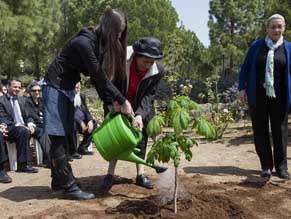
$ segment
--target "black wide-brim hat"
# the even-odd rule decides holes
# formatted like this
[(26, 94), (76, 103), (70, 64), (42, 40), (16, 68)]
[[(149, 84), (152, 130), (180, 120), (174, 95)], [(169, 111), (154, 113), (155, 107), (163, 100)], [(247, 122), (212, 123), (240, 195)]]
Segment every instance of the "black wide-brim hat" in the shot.
[(136, 54), (156, 59), (160, 59), (163, 58), (163, 54), (161, 50), (161, 41), (154, 37), (143, 37), (133, 43), (133, 49), (135, 53)]

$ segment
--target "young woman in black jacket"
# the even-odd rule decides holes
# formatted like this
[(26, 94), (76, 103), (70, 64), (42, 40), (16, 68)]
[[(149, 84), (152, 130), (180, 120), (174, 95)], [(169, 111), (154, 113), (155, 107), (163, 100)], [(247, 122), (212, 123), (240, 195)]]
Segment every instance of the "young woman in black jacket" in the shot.
[[(103, 15), (97, 28), (89, 28), (83, 29), (68, 41), (61, 52), (50, 65), (44, 78), (43, 94), (44, 116), (44, 125), (45, 131), (49, 136), (51, 143), (52, 175), (52, 190), (64, 190), (64, 197), (68, 199), (90, 199), (94, 198), (94, 194), (83, 192), (77, 185), (72, 170), (68, 162), (65, 151), (66, 139), (73, 132), (74, 122), (74, 107), (73, 105), (75, 84), (80, 81), (80, 73), (90, 77), (91, 81), (101, 99), (106, 105), (110, 105), (113, 100), (119, 103), (121, 113), (128, 115), (133, 113), (131, 105), (121, 93), (113, 84), (113, 81), (125, 78), (126, 47), (127, 31), (127, 24), (126, 17), (123, 12), (115, 9), (107, 9)], [(105, 98), (108, 94), (112, 99)]]

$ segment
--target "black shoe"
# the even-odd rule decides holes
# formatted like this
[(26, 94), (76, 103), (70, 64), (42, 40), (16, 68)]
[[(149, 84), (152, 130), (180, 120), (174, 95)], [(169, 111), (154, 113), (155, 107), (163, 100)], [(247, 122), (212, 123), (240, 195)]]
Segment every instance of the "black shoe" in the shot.
[(112, 188), (113, 182), (113, 175), (109, 174), (108, 174), (104, 177), (101, 187), (102, 192), (106, 193), (107, 192)]
[(64, 193), (64, 197), (65, 199), (76, 200), (86, 200), (95, 198), (95, 195), (92, 193), (83, 192), (76, 184), (73, 184), (70, 188), (65, 190)]
[(138, 175), (136, 178), (136, 184), (142, 187), (144, 187), (148, 189), (153, 189), (153, 184), (149, 178), (149, 177), (146, 176), (142, 174), (143, 175)]
[(95, 153), (92, 151), (87, 150), (89, 149), (83, 149), (79, 148), (78, 151), (79, 154), (84, 155), (92, 155)]
[(272, 173), (270, 169), (263, 169), (261, 173), (261, 177), (264, 178), (270, 178), (272, 175)]
[[(65, 189), (60, 185), (60, 183), (53, 178), (51, 184), (51, 189), (54, 191), (60, 191)], [(77, 186), (80, 186), (79, 183), (76, 183)]]
[(52, 181), (51, 185), (51, 189), (54, 191), (59, 191), (64, 189), (57, 183), (53, 183)]
[(291, 179), (289, 172), (286, 170), (280, 170), (282, 171), (278, 171), (277, 174), (279, 178), (289, 180)]
[(16, 173), (17, 172), (32, 173), (38, 173), (38, 169), (35, 168), (29, 165), (25, 164), (20, 164), (22, 165), (18, 165)]
[(76, 152), (70, 155), (73, 159), (81, 159), (82, 157), (82, 155)]
[(3, 170), (0, 170), (0, 183), (11, 183), (12, 181), (11, 177)]

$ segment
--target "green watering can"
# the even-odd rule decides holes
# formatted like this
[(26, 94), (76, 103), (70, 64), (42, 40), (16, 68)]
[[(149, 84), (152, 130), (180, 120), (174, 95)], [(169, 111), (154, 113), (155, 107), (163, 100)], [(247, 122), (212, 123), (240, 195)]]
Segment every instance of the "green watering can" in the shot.
[(105, 118), (101, 126), (94, 130), (92, 134), (93, 140), (97, 149), (101, 155), (105, 160), (110, 161), (114, 159), (127, 161), (142, 164), (151, 167), (155, 169), (158, 174), (167, 170), (167, 168), (158, 166), (152, 165), (148, 163), (144, 160), (134, 154), (134, 152), (138, 152), (141, 150), (136, 147), (142, 139), (142, 135), (141, 131), (138, 131), (133, 128), (129, 119), (129, 118), (121, 114), (116, 114), (108, 113)]

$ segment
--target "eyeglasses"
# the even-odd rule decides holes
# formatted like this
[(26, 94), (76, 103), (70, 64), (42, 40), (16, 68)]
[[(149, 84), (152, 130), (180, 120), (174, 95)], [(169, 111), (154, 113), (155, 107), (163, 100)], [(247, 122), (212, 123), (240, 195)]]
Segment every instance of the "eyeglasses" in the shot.
[(39, 89), (35, 90), (31, 90), (31, 92), (41, 92), (41, 90)]
[(284, 28), (284, 25), (272, 25), (268, 27), (273, 30), (278, 29), (280, 30)]

